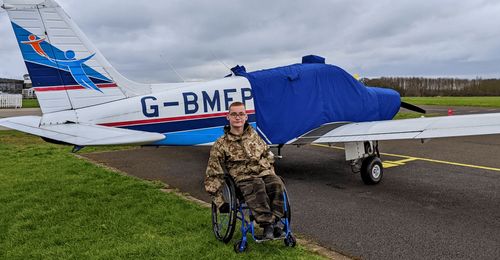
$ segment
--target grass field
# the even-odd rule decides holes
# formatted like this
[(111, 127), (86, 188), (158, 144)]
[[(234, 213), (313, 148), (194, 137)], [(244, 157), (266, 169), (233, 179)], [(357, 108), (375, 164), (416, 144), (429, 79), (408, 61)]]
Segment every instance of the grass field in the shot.
[[(392, 118), (396, 120), (401, 119), (403, 119), (418, 118), (422, 116), (422, 114), (414, 112), (398, 112), (394, 118)], [(430, 116), (426, 114), (425, 117), (429, 117)]]
[[(414, 105), (425, 105), (448, 106), (462, 106), (485, 107), (500, 107), (500, 97), (402, 97), (402, 101), (410, 103)], [(417, 118), (421, 116), (421, 114), (412, 112), (399, 112), (394, 119), (402, 119)], [(430, 117), (437, 116), (439, 115), (433, 114), (426, 114), (425, 117)]]
[[(217, 241), (211, 232), (210, 210), (183, 199), (174, 194), (161, 192), (162, 183), (144, 181), (107, 170), (72, 155), (68, 146), (58, 146), (45, 143), (38, 138), (12, 131), (0, 131), (0, 259), (64, 259), (97, 258), (114, 259), (121, 258), (144, 259), (157, 258), (166, 259), (232, 259), (237, 256), (233, 251), (233, 243), (226, 245)], [(250, 251), (241, 255), (242, 259), (259, 259), (263, 258), (284, 259), (317, 259), (321, 258), (300, 248), (286, 248), (280, 240), (265, 244), (250, 243)], [(103, 149), (89, 149), (94, 151)]]
[(23, 101), (22, 107), (25, 108), (38, 108), (39, 106), (38, 100), (36, 99), (23, 99), (22, 103)]
[(403, 97), (402, 100), (409, 103), (416, 105), (426, 105), (449, 106), (464, 106), (487, 107), (500, 107), (500, 97)]

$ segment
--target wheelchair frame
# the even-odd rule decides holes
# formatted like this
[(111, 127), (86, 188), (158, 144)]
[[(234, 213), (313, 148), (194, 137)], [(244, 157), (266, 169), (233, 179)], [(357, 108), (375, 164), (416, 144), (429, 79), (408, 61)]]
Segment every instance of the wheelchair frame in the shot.
[(262, 237), (255, 234), (254, 218), (251, 211), (248, 207), (231, 176), (226, 174), (223, 190), (223, 196), (226, 204), (227, 202), (229, 207), (229, 212), (220, 212), (216, 205), (212, 201), (212, 221), (214, 233), (217, 239), (227, 244), (232, 239), (236, 225), (236, 221), (237, 219), (241, 221), (241, 228), (242, 238), (234, 245), (234, 249), (238, 254), (248, 249), (248, 243), (247, 234), (250, 233), (253, 240), (257, 243), (261, 243), (270, 240), (283, 240), (286, 246), (294, 247), (296, 244), (296, 240), (291, 231), (290, 222), (291, 224), (291, 211), (289, 199), (286, 189), (284, 191), (284, 208), (285, 216), (278, 221), (283, 227), (283, 233), (281, 237), (270, 239), (263, 239)]

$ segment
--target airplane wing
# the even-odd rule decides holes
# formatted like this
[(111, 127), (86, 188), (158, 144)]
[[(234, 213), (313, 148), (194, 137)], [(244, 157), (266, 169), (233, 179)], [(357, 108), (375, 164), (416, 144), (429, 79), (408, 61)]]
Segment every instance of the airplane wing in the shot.
[[(411, 139), (426, 139), (447, 137), (470, 136), (477, 135), (500, 134), (500, 113), (493, 113), (489, 114), (484, 114), (462, 115), (438, 117), (395, 120), (342, 124), (337, 125), (329, 123), (328, 127), (335, 128), (326, 133), (315, 136), (310, 134), (297, 139), (302, 141), (307, 140), (313, 143), (329, 143), (350, 142), (373, 141)], [(326, 126), (320, 128), (326, 128)]]
[(161, 140), (166, 137), (162, 134), (117, 128), (87, 124), (73, 123), (50, 125), (40, 125), (41, 117), (37, 116), (23, 116), (21, 117), (15, 117), (0, 119), (0, 125), (9, 128), (39, 136), (65, 143), (81, 146), (98, 145), (111, 145), (134, 144), (146, 144)]

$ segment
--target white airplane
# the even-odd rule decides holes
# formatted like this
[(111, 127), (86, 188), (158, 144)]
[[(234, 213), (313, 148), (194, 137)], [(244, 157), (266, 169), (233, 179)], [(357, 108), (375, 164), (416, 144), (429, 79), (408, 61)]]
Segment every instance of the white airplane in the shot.
[(9, 128), (39, 136), (50, 142), (75, 145), (74, 152), (83, 146), (96, 145), (139, 144), (156, 145), (210, 145), (222, 134), (228, 105), (236, 100), (246, 104), (249, 121), (269, 144), (281, 147), (286, 144), (333, 143), (345, 143), (346, 160), (361, 168), (361, 179), (367, 184), (379, 183), (383, 175), (383, 167), (379, 157), (378, 140), (418, 139), (493, 134), (500, 134), (500, 114), (487, 114), (395, 120), (391, 120), (402, 107), (424, 112), (418, 108), (402, 102), (398, 93), (392, 90), (365, 86), (339, 67), (325, 64), (323, 58), (316, 56), (305, 56), (302, 63), (276, 68), (247, 73), (243, 67), (235, 67), (231, 76), (212, 81), (196, 83), (140, 84), (128, 80), (116, 71), (80, 30), (72, 20), (54, 0), (4, 0), (2, 7), (8, 14), (40, 104), (43, 115), (6, 118), (0, 120), (0, 125)]

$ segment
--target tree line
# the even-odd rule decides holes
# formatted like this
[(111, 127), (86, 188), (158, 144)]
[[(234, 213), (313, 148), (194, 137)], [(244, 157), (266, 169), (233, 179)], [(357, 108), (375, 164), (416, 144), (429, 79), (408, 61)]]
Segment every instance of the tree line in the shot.
[(444, 78), (405, 77), (383, 77), (370, 79), (366, 78), (360, 79), (366, 86), (376, 86), (380, 87), (391, 88), (399, 92), (401, 96), (414, 96), (418, 97), (425, 96), (500, 96), (500, 79), (480, 79), (482, 78), (470, 79)]

